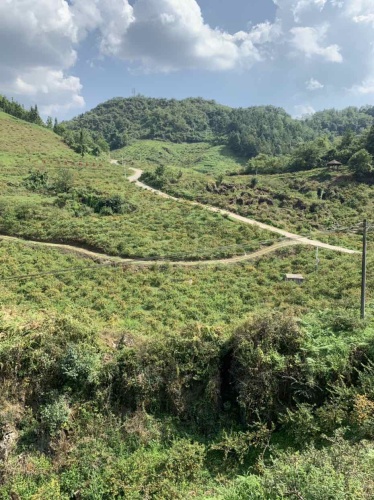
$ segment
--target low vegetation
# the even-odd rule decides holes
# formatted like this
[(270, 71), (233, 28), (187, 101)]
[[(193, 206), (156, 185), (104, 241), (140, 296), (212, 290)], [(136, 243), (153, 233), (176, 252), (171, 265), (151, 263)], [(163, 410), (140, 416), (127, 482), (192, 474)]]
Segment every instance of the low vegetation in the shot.
[[(260, 156), (249, 162), (248, 166), (244, 169), (239, 162), (225, 161), (225, 154), (215, 161), (223, 167), (216, 171), (208, 171), (193, 154), (185, 154), (186, 161), (175, 166), (174, 153), (167, 158), (158, 152), (166, 149), (172, 151), (183, 146), (160, 142), (157, 147), (150, 147), (148, 143), (140, 142), (114, 153), (117, 158), (123, 158), (126, 165), (145, 170), (142, 180), (146, 183), (177, 197), (217, 206), (280, 228), (314, 236), (322, 239), (329, 236), (320, 231), (330, 230), (338, 226), (346, 228), (361, 222), (365, 218), (370, 218), (373, 208), (372, 203), (373, 179), (369, 170), (363, 176), (344, 164), (337, 168), (327, 166), (328, 161), (334, 154), (331, 143), (326, 140), (323, 152), (318, 153), (318, 161), (313, 168), (289, 172), (285, 171), (286, 163), (280, 165), (279, 162), (295, 163), (297, 158), (301, 161), (302, 150), (295, 151), (294, 157), (266, 157)], [(351, 149), (346, 151), (346, 157), (353, 158), (367, 140), (367, 132), (351, 143)], [(184, 145), (183, 149), (195, 148), (195, 145)], [(365, 148), (368, 161), (371, 161), (371, 156)], [(344, 240), (346, 236), (344, 232), (338, 236)], [(148, 150), (144, 157), (139, 153)], [(306, 155), (307, 148), (305, 146), (302, 153)], [(332, 235), (330, 241), (336, 241)]]
[[(0, 240), (0, 499), (171, 499), (232, 500), (304, 499), (371, 500), (374, 495), (373, 469), (374, 403), (373, 243), (369, 232), (367, 318), (359, 320), (361, 257), (321, 249), (316, 259), (315, 248), (296, 244), (253, 261), (230, 266), (214, 264), (189, 267), (167, 264), (112, 266), (102, 258), (100, 263), (28, 242)], [(233, 255), (275, 240), (271, 235), (183, 201), (166, 200), (126, 182), (129, 166), (145, 169), (144, 181), (183, 198), (219, 205), (266, 222), (359, 249), (361, 235), (351, 227), (372, 213), (371, 171), (358, 176), (351, 165), (332, 172), (324, 164), (288, 171), (295, 157), (321, 159), (339, 139), (327, 139), (315, 157), (317, 141), (281, 155), (282, 171), (252, 173), (238, 156), (230, 156), (225, 143), (173, 144), (157, 140), (137, 141), (114, 155), (126, 165), (110, 165), (104, 155), (95, 158), (74, 153), (54, 132), (0, 113), (0, 232), (31, 239), (67, 242), (122, 256), (162, 256), (196, 260)], [(367, 164), (362, 148), (371, 157), (368, 131), (350, 142), (358, 164)], [(341, 127), (371, 119), (370, 109), (342, 113)], [(164, 115), (170, 113), (168, 106), (160, 115), (159, 135), (170, 127)], [(304, 285), (285, 280), (285, 273), (302, 273)], [(136, 97), (130, 107), (135, 117), (145, 103)], [(321, 230), (341, 228), (330, 237)], [(323, 120), (307, 127), (321, 129)], [(138, 123), (134, 118), (132, 133), (136, 135)]]
[[(2, 496), (71, 498), (79, 494), (83, 498), (143, 497), (182, 498), (193, 495), (199, 498), (275, 498), (292, 486), (298, 494), (331, 495), (340, 490), (344, 499), (351, 490), (359, 498), (371, 498), (373, 487), (371, 476), (372, 398), (373, 331), (371, 324), (357, 321), (360, 258), (322, 252), (319, 273), (314, 273), (314, 251), (300, 247), (281, 251), (275, 260), (269, 256), (254, 264), (229, 267), (186, 269), (169, 267), (110, 269), (92, 263), (77, 271), (83, 262), (51, 250), (34, 249), (21, 244), (2, 243), (0, 250), (3, 272), (0, 285), (2, 300), (0, 357), (2, 393), (1, 425), (6, 457), (2, 467)], [(308, 279), (303, 287), (284, 281), (284, 272), (297, 269)], [(315, 479), (327, 475), (329, 482)], [(41, 274), (36, 278), (21, 277)]]
[[(32, 125), (25, 129), (25, 124), (3, 114), (0, 118), (0, 163), (2, 167), (0, 178), (3, 196), (0, 205), (0, 233), (43, 241), (72, 243), (116, 256), (129, 257), (159, 257), (201, 259), (230, 256), (243, 253), (243, 248), (250, 251), (260, 248), (261, 242), (274, 241), (274, 236), (270, 233), (233, 222), (217, 214), (211, 214), (203, 209), (164, 199), (150, 193), (144, 193), (127, 181), (127, 173), (119, 166), (111, 165), (103, 159), (82, 159), (65, 146), (59, 137), (51, 132)], [(22, 142), (18, 139), (27, 130)]]

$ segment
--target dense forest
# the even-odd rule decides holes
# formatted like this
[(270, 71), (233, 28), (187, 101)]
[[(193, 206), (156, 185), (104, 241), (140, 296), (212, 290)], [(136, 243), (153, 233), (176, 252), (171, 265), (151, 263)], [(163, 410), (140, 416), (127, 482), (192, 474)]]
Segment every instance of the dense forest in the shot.
[(333, 110), (325, 110), (300, 120), (294, 119), (282, 109), (272, 106), (264, 106), (235, 109), (199, 98), (191, 98), (180, 101), (173, 99), (156, 99), (138, 96), (131, 98), (115, 98), (99, 105), (94, 109), (64, 124), (68, 129), (77, 130), (82, 127), (103, 136), (113, 150), (128, 145), (133, 139), (159, 139), (178, 143), (185, 142), (190, 143), (208, 141), (228, 145), (235, 154), (248, 158), (254, 157), (260, 153), (274, 155), (286, 154), (292, 151), (297, 145), (314, 139), (321, 135), (332, 137), (342, 135), (348, 131), (356, 133), (362, 132), (373, 123), (374, 107), (355, 108), (351, 107), (341, 111)]

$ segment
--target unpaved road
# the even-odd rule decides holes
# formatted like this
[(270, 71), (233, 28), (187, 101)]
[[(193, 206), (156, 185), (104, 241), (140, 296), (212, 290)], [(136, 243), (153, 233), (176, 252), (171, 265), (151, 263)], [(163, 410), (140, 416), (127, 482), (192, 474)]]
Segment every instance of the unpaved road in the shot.
[(33, 247), (40, 247), (56, 249), (64, 253), (74, 254), (74, 255), (92, 260), (98, 263), (116, 267), (125, 267), (128, 265), (148, 266), (158, 264), (171, 264), (179, 266), (190, 267), (216, 265), (222, 264), (229, 265), (252, 260), (286, 247), (298, 244), (298, 242), (293, 240), (282, 241), (268, 247), (263, 248), (247, 255), (237, 256), (231, 258), (200, 261), (176, 261), (168, 259), (124, 258), (112, 256), (105, 254), (87, 250), (83, 248), (70, 245), (36, 241), (30, 240), (26, 240), (16, 237), (0, 235), (0, 240), (4, 241), (21, 243)]
[[(155, 189), (139, 181), (143, 171), (139, 169), (131, 168), (135, 173), (128, 178), (130, 182), (133, 182), (137, 186), (157, 194), (163, 197), (177, 201), (183, 201), (186, 203), (203, 207), (209, 211), (222, 214), (246, 224), (249, 224), (261, 228), (261, 229), (275, 233), (301, 244), (317, 247), (348, 254), (358, 254), (360, 252), (342, 247), (332, 245), (297, 235), (292, 233), (257, 221), (220, 208), (202, 204), (197, 202), (193, 202), (173, 197), (161, 191)], [(111, 163), (115, 163), (114, 159)]]
[[(249, 224), (280, 235), (286, 238), (286, 240), (278, 242), (270, 246), (266, 247), (247, 255), (237, 256), (231, 258), (202, 261), (195, 260), (191, 261), (174, 261), (169, 259), (123, 258), (113, 256), (72, 245), (36, 241), (32, 240), (25, 240), (21, 238), (4, 235), (0, 235), (0, 240), (12, 242), (20, 242), (28, 246), (49, 248), (56, 249), (64, 253), (73, 254), (77, 256), (90, 259), (101, 264), (112, 266), (124, 267), (128, 265), (139, 265), (148, 266), (156, 264), (164, 264), (169, 263), (175, 265), (189, 267), (205, 265), (235, 264), (256, 259), (285, 247), (301, 244), (322, 248), (348, 254), (358, 254), (359, 252), (342, 247), (330, 245), (319, 241), (306, 238), (239, 215), (226, 210), (211, 206), (176, 198), (155, 189), (139, 181), (143, 171), (139, 169), (132, 168), (135, 173), (128, 178), (128, 180), (141, 188), (152, 192), (164, 198), (173, 200), (201, 207), (212, 212), (222, 214), (246, 224)], [(117, 164), (117, 160), (111, 160), (111, 164)]]

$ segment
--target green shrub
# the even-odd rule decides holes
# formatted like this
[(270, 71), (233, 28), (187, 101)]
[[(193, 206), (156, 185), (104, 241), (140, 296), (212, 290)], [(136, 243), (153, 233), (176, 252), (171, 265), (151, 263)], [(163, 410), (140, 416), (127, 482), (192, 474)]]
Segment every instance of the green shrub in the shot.
[(231, 369), (234, 387), (236, 391), (238, 402), (243, 412), (243, 416), (248, 423), (258, 417), (267, 421), (274, 421), (279, 415), (292, 401), (293, 386), (298, 382), (302, 357), (302, 352), (301, 348), (304, 336), (294, 317), (275, 312), (256, 317), (246, 322), (235, 331), (232, 341), (232, 365)]
[(68, 423), (71, 411), (68, 402), (64, 396), (60, 396), (52, 402), (45, 405), (41, 406), (40, 411), (40, 416), (42, 424), (45, 429), (52, 437), (57, 434), (60, 429)]
[(374, 457), (372, 444), (364, 443), (353, 446), (339, 437), (333, 441), (332, 446), (317, 450), (314, 446), (310, 446), (300, 453), (286, 452), (278, 455), (266, 469), (261, 482), (265, 490), (265, 499), (287, 498), (311, 500), (329, 499), (334, 500), (368, 500), (374, 497), (374, 484), (372, 472), (374, 464)]
[(81, 346), (69, 345), (59, 363), (59, 368), (61, 372), (62, 380), (71, 387), (77, 389), (82, 389), (98, 383), (101, 364), (100, 356), (91, 348), (86, 343)]

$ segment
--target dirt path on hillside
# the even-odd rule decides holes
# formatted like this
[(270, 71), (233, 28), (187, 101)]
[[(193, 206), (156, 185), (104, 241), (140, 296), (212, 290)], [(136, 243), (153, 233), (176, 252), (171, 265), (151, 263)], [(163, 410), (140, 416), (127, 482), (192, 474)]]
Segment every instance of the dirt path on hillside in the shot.
[(148, 266), (158, 264), (170, 264), (179, 266), (190, 267), (217, 265), (223, 264), (226, 265), (249, 261), (263, 256), (289, 246), (297, 245), (299, 243), (294, 240), (288, 240), (282, 241), (261, 249), (252, 253), (225, 259), (220, 259), (195, 261), (175, 261), (166, 259), (128, 258), (124, 258), (112, 256), (105, 254), (87, 250), (83, 248), (70, 245), (35, 241), (31, 240), (26, 240), (16, 237), (0, 235), (0, 241), (4, 241), (21, 243), (28, 246), (35, 247), (40, 247), (56, 249), (62, 252), (74, 255), (92, 260), (100, 264), (116, 267), (125, 267), (128, 265)]
[[(286, 247), (301, 244), (322, 248), (348, 254), (359, 254), (359, 252), (342, 247), (330, 245), (319, 241), (306, 238), (239, 215), (226, 210), (211, 206), (174, 197), (153, 188), (139, 181), (143, 171), (139, 169), (132, 168), (134, 174), (127, 178), (128, 180), (141, 188), (152, 192), (164, 198), (173, 200), (178, 202), (201, 207), (212, 212), (228, 216), (232, 219), (278, 234), (286, 239), (252, 253), (224, 259), (202, 260), (193, 260), (175, 261), (165, 258), (121, 258), (90, 250), (77, 246), (57, 243), (43, 242), (32, 240), (26, 240), (16, 237), (4, 235), (0, 235), (0, 241), (17, 242), (34, 247), (40, 247), (56, 249), (62, 252), (89, 259), (101, 264), (112, 266), (125, 267), (128, 265), (138, 265), (148, 266), (156, 264), (169, 264), (188, 267), (215, 265), (223, 264), (228, 265), (253, 260)], [(111, 164), (118, 164), (117, 160), (111, 160)]]
[[(320, 241), (311, 239), (301, 236), (292, 233), (257, 221), (246, 217), (244, 217), (232, 212), (212, 206), (173, 197), (161, 191), (155, 189), (139, 181), (143, 171), (139, 169), (131, 168), (135, 173), (128, 178), (128, 180), (140, 188), (145, 189), (165, 198), (171, 199), (177, 201), (182, 201), (189, 204), (203, 207), (212, 212), (228, 216), (232, 219), (261, 228), (261, 229), (275, 233), (301, 244), (317, 247), (347, 254), (358, 254), (360, 252), (343, 247), (331, 245)], [(112, 159), (112, 163), (116, 163), (116, 161)]]

